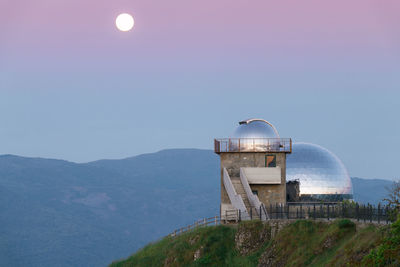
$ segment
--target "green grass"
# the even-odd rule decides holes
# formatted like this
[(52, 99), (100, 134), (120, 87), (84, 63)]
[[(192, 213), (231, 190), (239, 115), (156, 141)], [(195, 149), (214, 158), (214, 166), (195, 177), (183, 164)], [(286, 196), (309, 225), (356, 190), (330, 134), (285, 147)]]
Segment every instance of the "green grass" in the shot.
[(384, 235), (382, 242), (377, 247), (370, 251), (369, 255), (362, 260), (365, 265), (382, 266), (400, 266), (400, 215), (398, 215), (398, 219), (392, 225)]
[[(211, 227), (199, 228), (194, 231), (180, 235), (174, 238), (167, 237), (156, 243), (148, 245), (131, 257), (124, 261), (114, 263), (110, 266), (163, 266), (166, 264), (170, 266), (220, 266), (231, 260), (234, 256), (234, 244), (235, 228), (224, 226), (218, 226), (216, 227)], [(194, 262), (194, 255), (197, 250), (200, 250), (203, 256)]]
[[(284, 227), (273, 239), (270, 235), (271, 227), (258, 221), (244, 222), (236, 226), (222, 226), (200, 228), (188, 233), (183, 234), (174, 238), (168, 237), (147, 246), (130, 257), (124, 260), (111, 263), (112, 267), (123, 266), (257, 266), (260, 261), (268, 262), (274, 266), (377, 266), (371, 262), (372, 256), (367, 255), (378, 255), (379, 249), (388, 234), (394, 231), (389, 231), (389, 227), (377, 227), (372, 225), (356, 226), (351, 220), (343, 219), (328, 223), (305, 220), (296, 221)], [(246, 250), (237, 247), (234, 237), (244, 233), (247, 238)], [(393, 249), (393, 244), (399, 240), (392, 237), (388, 242), (392, 245), (391, 251), (398, 251)], [(194, 257), (196, 251), (200, 251), (200, 257), (194, 261)], [(369, 257), (369, 262), (365, 260)]]
[(354, 223), (346, 219), (342, 219), (330, 223), (307, 221), (298, 221), (288, 226), (281, 231), (275, 239), (275, 262), (285, 266), (355, 266), (359, 265), (364, 256), (369, 253), (370, 250), (377, 245), (380, 239), (380, 231), (374, 226), (370, 226), (363, 229), (358, 229)]
[[(255, 266), (261, 253), (260, 249), (246, 256), (241, 256), (235, 247), (235, 235), (237, 231), (237, 227), (220, 225), (215, 227), (206, 227), (197, 229), (188, 233), (183, 234), (173, 238), (167, 237), (156, 243), (148, 245), (124, 261), (113, 262), (110, 266), (114, 267), (131, 266), (224, 266)], [(245, 227), (254, 228), (255, 231), (262, 229), (262, 224), (256, 221), (244, 223)], [(194, 255), (196, 251), (200, 251), (201, 257), (194, 261)]]

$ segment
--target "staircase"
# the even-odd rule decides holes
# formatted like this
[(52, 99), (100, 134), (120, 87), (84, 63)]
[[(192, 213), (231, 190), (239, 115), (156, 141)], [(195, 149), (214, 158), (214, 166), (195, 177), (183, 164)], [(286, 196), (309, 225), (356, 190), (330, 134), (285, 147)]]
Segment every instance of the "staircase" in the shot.
[(235, 190), (237, 194), (241, 196), (244, 203), (248, 212), (250, 212), (251, 206), (250, 202), (249, 201), (244, 188), (239, 177), (231, 177), (231, 180)]
[[(263, 209), (262, 203), (259, 200), (257, 196), (253, 194), (244, 173), (240, 172), (240, 176), (231, 176), (225, 167), (223, 170), (223, 183), (230, 200), (233, 207), (236, 211), (241, 211), (241, 215), (239, 212), (239, 218), (246, 220), (252, 219), (255, 216), (259, 216), (260, 220), (268, 220), (269, 218), (265, 208)], [(224, 212), (221, 208), (221, 219), (226, 208)]]

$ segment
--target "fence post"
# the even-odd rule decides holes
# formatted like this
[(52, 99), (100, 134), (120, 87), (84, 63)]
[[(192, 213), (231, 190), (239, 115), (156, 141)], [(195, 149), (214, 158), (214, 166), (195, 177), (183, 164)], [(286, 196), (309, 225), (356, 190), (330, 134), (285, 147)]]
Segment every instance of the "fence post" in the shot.
[(300, 218), (303, 218), (302, 213), (302, 204), (300, 204)]
[(272, 203), (270, 203), (270, 214), (272, 220), (273, 218), (273, 214), (272, 207)]
[(359, 205), (360, 204), (356, 203), (356, 215), (357, 223), (359, 220)]
[(284, 215), (284, 208), (282, 204), (283, 203), (279, 203), (279, 205), (277, 207), (277, 214), (276, 219), (283, 219)]
[(341, 206), (342, 206), (342, 218), (346, 217), (345, 216), (345, 209), (344, 211), (345, 208), (343, 202)]
[(386, 205), (385, 210), (386, 224), (388, 224), (389, 217), (388, 214), (388, 208)]
[(377, 220), (378, 218), (378, 224), (380, 224), (380, 202), (378, 205), (378, 213), (377, 218), (378, 216)]
[(370, 211), (370, 222), (372, 222), (373, 213), (372, 204), (369, 209)]
[(252, 208), (250, 208), (250, 220), (252, 220)]
[(299, 216), (297, 215), (299, 215), (298, 210), (298, 208), (296, 208), (296, 218), (297, 220)]
[(365, 224), (366, 221), (366, 208), (364, 203), (363, 208), (363, 220)]
[(327, 208), (327, 216), (328, 222), (330, 220), (329, 215), (330, 217), (329, 211), (330, 213), (330, 208), (328, 203)]
[(289, 213), (289, 205), (287, 204), (285, 205), (286, 209), (286, 213), (288, 213), (286, 215), (288, 216), (286, 216), (288, 220), (290, 216)]
[(214, 217), (215, 223), (216, 226), (217, 224), (217, 216)]
[(319, 209), (320, 213), (320, 218), (324, 218), (325, 216), (324, 215), (324, 211), (322, 207), (322, 204), (320, 204), (320, 211)]
[(313, 209), (313, 218), (315, 221), (316, 217), (316, 211), (315, 204), (314, 202)]
[(239, 222), (241, 222), (241, 210), (239, 208)]

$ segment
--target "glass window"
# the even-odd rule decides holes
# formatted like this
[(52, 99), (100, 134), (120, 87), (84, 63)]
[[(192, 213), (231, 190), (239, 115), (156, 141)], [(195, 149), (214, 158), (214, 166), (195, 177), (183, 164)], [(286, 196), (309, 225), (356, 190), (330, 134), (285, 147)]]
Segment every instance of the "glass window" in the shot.
[(276, 155), (266, 155), (265, 158), (265, 166), (268, 167), (276, 167)]

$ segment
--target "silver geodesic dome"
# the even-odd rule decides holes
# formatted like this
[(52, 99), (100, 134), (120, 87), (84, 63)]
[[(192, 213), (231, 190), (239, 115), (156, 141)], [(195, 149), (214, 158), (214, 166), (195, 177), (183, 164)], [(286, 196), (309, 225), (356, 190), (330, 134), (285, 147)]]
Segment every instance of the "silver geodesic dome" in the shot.
[(248, 119), (250, 120), (241, 121), (240, 120), (239, 125), (236, 129), (232, 137), (237, 138), (279, 138), (279, 135), (275, 127), (270, 123), (265, 120), (259, 119)]
[(292, 153), (287, 156), (286, 176), (288, 181), (298, 180), (300, 183), (300, 196), (302, 200), (308, 200), (313, 201), (317, 200), (334, 201), (340, 201), (346, 199), (352, 199), (352, 186), (351, 179), (345, 167), (338, 157), (328, 150), (318, 145), (307, 143), (293, 143), (292, 149)]

